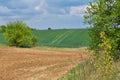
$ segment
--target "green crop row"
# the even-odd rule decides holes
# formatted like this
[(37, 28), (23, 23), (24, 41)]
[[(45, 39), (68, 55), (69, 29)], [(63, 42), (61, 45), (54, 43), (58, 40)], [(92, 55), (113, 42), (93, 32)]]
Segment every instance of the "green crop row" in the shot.
[[(37, 44), (38, 46), (42, 46), (57, 47), (61, 47), (74, 48), (88, 46), (89, 37), (87, 29), (59, 29), (57, 30), (33, 30), (33, 34), (37, 37)], [(0, 33), (0, 44), (5, 44), (6, 42), (2, 33)]]

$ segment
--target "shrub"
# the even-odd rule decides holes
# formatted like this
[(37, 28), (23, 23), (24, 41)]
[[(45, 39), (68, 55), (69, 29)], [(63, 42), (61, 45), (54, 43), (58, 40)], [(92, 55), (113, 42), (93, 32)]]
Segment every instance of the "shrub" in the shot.
[(37, 39), (34, 35), (31, 40), (32, 41), (32, 45), (35, 46), (37, 42)]
[(112, 54), (111, 54), (116, 62), (120, 57), (120, 13), (119, 15), (120, 11), (119, 9), (120, 7), (120, 0), (94, 0), (94, 2), (90, 3), (87, 8), (86, 13), (85, 17), (84, 15), (85, 21), (86, 23), (91, 25), (91, 28), (89, 33), (90, 35), (91, 40), (90, 43), (90, 47), (89, 45), (90, 49), (91, 49), (95, 51), (99, 52), (99, 48), (101, 47), (98, 46), (102, 41), (100, 37), (100, 32), (104, 31), (108, 39), (109, 37), (110, 41), (110, 42), (112, 46), (111, 51)]
[(112, 46), (111, 46), (109, 38), (107, 38), (104, 31), (100, 33), (100, 37), (102, 41), (99, 45), (100, 49), (99, 54), (97, 52), (96, 57), (97, 58), (96, 61), (95, 60), (94, 64), (97, 70), (96, 72), (98, 75), (96, 80), (114, 80), (115, 79), (115, 75), (116, 71), (115, 73), (115, 68), (113, 64), (114, 60), (113, 62), (113, 57), (111, 55), (111, 50)]
[(31, 29), (23, 22), (21, 21), (16, 21), (14, 22), (10, 22), (7, 24), (5, 34), (4, 32), (5, 37), (8, 42), (10, 46), (23, 47), (29, 47), (33, 46), (32, 37), (33, 36), (32, 33)]
[(51, 26), (50, 28), (49, 26), (48, 30), (52, 30)]

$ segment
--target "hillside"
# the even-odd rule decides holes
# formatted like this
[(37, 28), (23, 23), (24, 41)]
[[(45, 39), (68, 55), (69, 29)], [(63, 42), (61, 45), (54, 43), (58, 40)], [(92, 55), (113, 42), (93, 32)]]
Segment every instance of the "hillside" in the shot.
[[(86, 29), (61, 29), (61, 30), (59, 29), (57, 30), (33, 30), (33, 32), (37, 38), (37, 42), (38, 40), (37, 45), (39, 46), (43, 46), (58, 47), (66, 47), (73, 48), (86, 46), (88, 45), (88, 41), (89, 39), (88, 34)], [(3, 44), (7, 42), (5, 40), (2, 33), (0, 33), (0, 44), (3, 43)]]
[(76, 47), (83, 46), (87, 46), (88, 42), (89, 39), (88, 34), (86, 29), (64, 29), (60, 30), (43, 30), (39, 31), (41, 30), (34, 31), (34, 33), (37, 37), (38, 41), (38, 45), (47, 46), (63, 47)]

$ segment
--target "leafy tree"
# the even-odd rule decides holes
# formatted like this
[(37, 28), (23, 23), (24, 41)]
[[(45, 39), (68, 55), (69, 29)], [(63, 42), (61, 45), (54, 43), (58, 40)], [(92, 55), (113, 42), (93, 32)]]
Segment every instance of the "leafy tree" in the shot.
[(50, 27), (48, 27), (48, 30), (52, 30), (52, 28)]
[(88, 7), (87, 8), (86, 15), (84, 16), (85, 20), (85, 22), (91, 25), (90, 32), (91, 41), (90, 44), (90, 49), (92, 49), (96, 51), (99, 51), (100, 46), (99, 48), (98, 44), (99, 44), (103, 41), (100, 38), (100, 32), (104, 31), (105, 32), (105, 36), (111, 40), (110, 43), (112, 45), (111, 54), (114, 58), (114, 59), (118, 59), (120, 55), (120, 0), (95, 0), (94, 2), (90, 3)]
[(8, 42), (10, 46), (23, 47), (31, 47), (33, 44), (32, 39), (33, 37), (31, 29), (23, 22), (21, 21), (17, 21), (13, 22), (9, 22), (6, 27), (6, 30), (4, 34), (6, 39)]
[(35, 46), (37, 42), (37, 39), (34, 35), (31, 40), (32, 40), (32, 45)]

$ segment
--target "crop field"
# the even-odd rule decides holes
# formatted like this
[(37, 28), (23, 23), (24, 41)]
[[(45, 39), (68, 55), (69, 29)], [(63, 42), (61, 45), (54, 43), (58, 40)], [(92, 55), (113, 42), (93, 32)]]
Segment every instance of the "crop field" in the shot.
[(120, 0), (82, 0), (84, 1), (76, 0), (52, 0), (54, 1), (46, 0), (21, 0), (17, 1), (13, 0), (0, 0), (1, 5), (0, 6), (0, 80), (120, 80)]
[[(77, 47), (85, 47), (88, 45), (88, 41), (89, 37), (88, 36), (87, 29), (61, 29), (57, 30), (33, 30), (33, 34), (36, 36), (37, 40), (37, 47), (29, 48), (21, 48), (9, 47), (5, 44), (7, 44), (7, 42), (4, 37), (3, 33), (0, 33), (0, 80), (56, 80), (60, 78), (64, 75), (68, 73), (73, 67), (87, 59), (88, 54), (89, 53), (85, 50)], [(60, 47), (58, 48), (50, 48), (52, 47)], [(50, 46), (48, 47), (43, 47), (45, 46)]]
[[(62, 30), (58, 29), (60, 30), (34, 30), (33, 32), (34, 34), (37, 38), (37, 45), (39, 46), (43, 46), (58, 47), (63, 47), (72, 48), (83, 47), (88, 45), (89, 38), (87, 29), (60, 29)], [(4, 38), (2, 33), (0, 33), (0, 44), (5, 44), (6, 42)]]
[(61, 30), (40, 30), (34, 31), (34, 33), (36, 36), (38, 40), (38, 45), (45, 46), (62, 47), (68, 47), (72, 48), (79, 47), (87, 46), (88, 45), (89, 37), (87, 31), (87, 29), (63, 29)]
[(73, 49), (69, 48), (65, 49), (53, 48), (39, 48), (41, 47), (35, 48), (23, 48), (5, 47), (0, 47), (0, 80), (55, 80), (60, 77), (64, 74), (66, 74), (71, 68), (75, 66), (79, 63), (85, 60), (88, 56), (88, 52), (82, 49), (75, 48)]
[(0, 33), (0, 44), (6, 44), (6, 41), (2, 33)]

